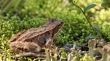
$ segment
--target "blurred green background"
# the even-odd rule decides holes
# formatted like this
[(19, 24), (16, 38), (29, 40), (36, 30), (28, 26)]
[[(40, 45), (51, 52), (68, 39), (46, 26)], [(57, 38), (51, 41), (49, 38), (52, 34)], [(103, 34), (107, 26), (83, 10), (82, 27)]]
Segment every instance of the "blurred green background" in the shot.
[[(3, 50), (7, 50), (9, 48), (8, 43), (9, 43), (9, 39), (13, 36), (18, 32), (34, 27), (38, 27), (45, 23), (46, 22), (50, 19), (52, 18), (64, 21), (64, 26), (63, 26), (61, 31), (58, 34), (59, 38), (58, 36), (57, 39), (56, 44), (60, 46), (63, 46), (64, 44), (78, 42), (79, 44), (85, 42), (89, 38), (97, 38), (99, 35), (100, 34), (102, 38), (103, 38), (107, 41), (110, 41), (110, 21), (110, 0), (0, 0), (0, 49)], [(85, 14), (88, 19), (92, 25), (95, 30), (93, 30), (89, 23), (84, 19), (86, 19), (82, 12), (81, 11), (78, 7), (80, 7), (83, 11), (88, 5), (95, 3), (96, 5), (96, 6), (87, 11)]]

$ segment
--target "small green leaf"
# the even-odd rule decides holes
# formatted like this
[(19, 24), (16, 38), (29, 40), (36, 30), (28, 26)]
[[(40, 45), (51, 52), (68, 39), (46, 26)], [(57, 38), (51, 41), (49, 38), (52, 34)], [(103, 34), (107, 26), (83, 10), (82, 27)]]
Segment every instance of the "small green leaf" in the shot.
[(93, 3), (91, 4), (86, 7), (85, 7), (83, 12), (85, 13), (92, 8), (96, 6), (96, 5), (97, 4)]

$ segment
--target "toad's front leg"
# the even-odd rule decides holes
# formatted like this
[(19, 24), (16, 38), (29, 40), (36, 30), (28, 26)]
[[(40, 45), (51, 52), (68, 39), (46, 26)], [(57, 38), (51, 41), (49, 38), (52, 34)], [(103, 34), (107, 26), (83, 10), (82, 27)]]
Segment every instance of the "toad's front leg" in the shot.
[(46, 47), (51, 47), (53, 44), (53, 38), (54, 34), (53, 36), (53, 31), (50, 31), (48, 35), (48, 37), (46, 37), (46, 45), (45, 43)]
[(45, 39), (47, 40), (46, 45), (47, 48), (50, 48), (53, 44), (53, 38), (51, 37), (47, 38), (49, 39)]

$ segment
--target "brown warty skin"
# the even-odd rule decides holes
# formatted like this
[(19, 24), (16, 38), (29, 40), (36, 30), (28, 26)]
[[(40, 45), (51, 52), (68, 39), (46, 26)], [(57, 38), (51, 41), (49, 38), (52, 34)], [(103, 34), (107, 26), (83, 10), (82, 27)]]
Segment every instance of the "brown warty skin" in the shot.
[(48, 48), (51, 47), (52, 43), (53, 45), (53, 40), (55, 35), (59, 30), (62, 26), (63, 24), (63, 22), (61, 21), (55, 20), (53, 19), (51, 20), (46, 24), (41, 27), (37, 28), (32, 28), (25, 31), (20, 32), (15, 35), (15, 36), (10, 39), (10, 46), (13, 52), (18, 54), (19, 53), (31, 53), (34, 54), (32, 53), (37, 53), (41, 51), (43, 47), (44, 48)]

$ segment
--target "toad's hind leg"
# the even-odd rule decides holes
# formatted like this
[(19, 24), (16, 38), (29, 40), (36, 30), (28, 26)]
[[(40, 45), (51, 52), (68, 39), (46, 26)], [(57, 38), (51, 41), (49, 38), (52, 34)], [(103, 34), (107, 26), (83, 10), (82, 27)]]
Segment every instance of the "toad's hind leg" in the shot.
[(15, 55), (14, 57), (13, 55), (13, 58), (26, 57), (40, 57), (45, 58), (45, 53), (39, 53), (41, 52), (38, 53), (26, 52), (22, 53), (20, 53)]
[(13, 42), (17, 40), (17, 38), (18, 38), (26, 31), (22, 31), (18, 33), (8, 41)]

